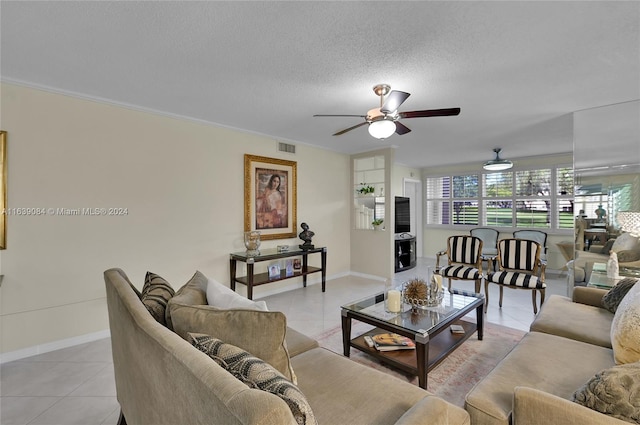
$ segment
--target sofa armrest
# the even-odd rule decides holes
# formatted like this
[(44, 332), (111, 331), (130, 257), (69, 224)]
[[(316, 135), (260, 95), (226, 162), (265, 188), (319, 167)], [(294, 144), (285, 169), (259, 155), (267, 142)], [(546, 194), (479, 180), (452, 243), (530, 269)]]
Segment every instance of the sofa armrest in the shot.
[(605, 289), (590, 287), (575, 287), (573, 293), (573, 302), (589, 305), (597, 307), (601, 307), (602, 298), (608, 291)]
[(628, 422), (609, 416), (562, 398), (542, 391), (526, 387), (516, 387), (514, 390), (514, 397), (512, 417), (512, 423), (515, 425), (534, 425), (545, 424), (568, 425), (628, 425)]
[(422, 399), (408, 410), (396, 423), (396, 425), (410, 425), (414, 424), (419, 425), (425, 424), (436, 425), (447, 425), (451, 424), (470, 425), (470, 419), (469, 414), (463, 409), (435, 396), (429, 396)]

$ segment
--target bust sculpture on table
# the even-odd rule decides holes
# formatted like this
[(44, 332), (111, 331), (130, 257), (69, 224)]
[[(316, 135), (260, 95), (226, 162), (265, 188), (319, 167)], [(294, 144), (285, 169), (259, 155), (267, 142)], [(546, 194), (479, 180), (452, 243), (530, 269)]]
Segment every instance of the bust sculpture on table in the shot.
[(312, 238), (315, 234), (313, 231), (309, 230), (309, 228), (308, 224), (303, 222), (301, 226), (303, 230), (299, 235), (299, 238), (304, 241), (304, 243), (298, 246), (304, 250), (313, 249), (314, 245), (310, 242), (312, 242)]

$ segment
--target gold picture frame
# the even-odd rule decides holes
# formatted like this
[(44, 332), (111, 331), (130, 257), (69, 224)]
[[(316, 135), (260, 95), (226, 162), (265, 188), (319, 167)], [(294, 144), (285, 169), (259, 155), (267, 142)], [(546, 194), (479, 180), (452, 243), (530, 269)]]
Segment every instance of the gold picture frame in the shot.
[(0, 131), (0, 179), (1, 177), (0, 186), (0, 250), (6, 249), (6, 223), (7, 191), (7, 172), (6, 155), (7, 131)]
[(261, 232), (261, 240), (282, 239), (295, 237), (297, 229), (297, 163), (293, 161), (244, 154), (244, 194), (245, 202), (244, 231), (252, 231), (256, 230)]

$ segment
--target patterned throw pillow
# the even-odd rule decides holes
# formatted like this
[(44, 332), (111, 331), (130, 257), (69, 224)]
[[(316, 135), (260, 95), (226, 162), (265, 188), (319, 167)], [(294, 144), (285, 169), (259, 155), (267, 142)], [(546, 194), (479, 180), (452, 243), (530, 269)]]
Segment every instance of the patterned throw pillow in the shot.
[(622, 364), (634, 363), (640, 361), (640, 285), (634, 285), (620, 303), (612, 321), (610, 334), (615, 363)]
[(629, 422), (640, 424), (640, 362), (616, 366), (599, 372), (572, 395), (572, 401), (596, 411)]
[(151, 272), (147, 272), (144, 285), (141, 292), (141, 300), (154, 319), (166, 327), (165, 312), (168, 301), (172, 298), (175, 292), (166, 280), (159, 276)]
[(624, 297), (634, 285), (638, 280), (634, 278), (625, 278), (617, 283), (614, 287), (605, 294), (602, 299), (602, 307), (615, 314), (618, 306)]
[(204, 334), (188, 333), (192, 343), (196, 348), (205, 353), (231, 374), (251, 388), (259, 389), (276, 395), (285, 401), (289, 407), (297, 423), (303, 425), (318, 424), (305, 396), (297, 387), (270, 365), (239, 348)]

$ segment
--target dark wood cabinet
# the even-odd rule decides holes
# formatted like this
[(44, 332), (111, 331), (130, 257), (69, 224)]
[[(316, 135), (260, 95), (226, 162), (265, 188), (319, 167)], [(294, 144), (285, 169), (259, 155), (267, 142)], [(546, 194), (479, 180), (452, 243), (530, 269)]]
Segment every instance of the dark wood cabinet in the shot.
[(396, 236), (394, 253), (395, 259), (395, 272), (399, 272), (405, 270), (413, 268), (416, 266), (416, 238), (413, 236), (407, 236), (406, 234), (403, 236)]

